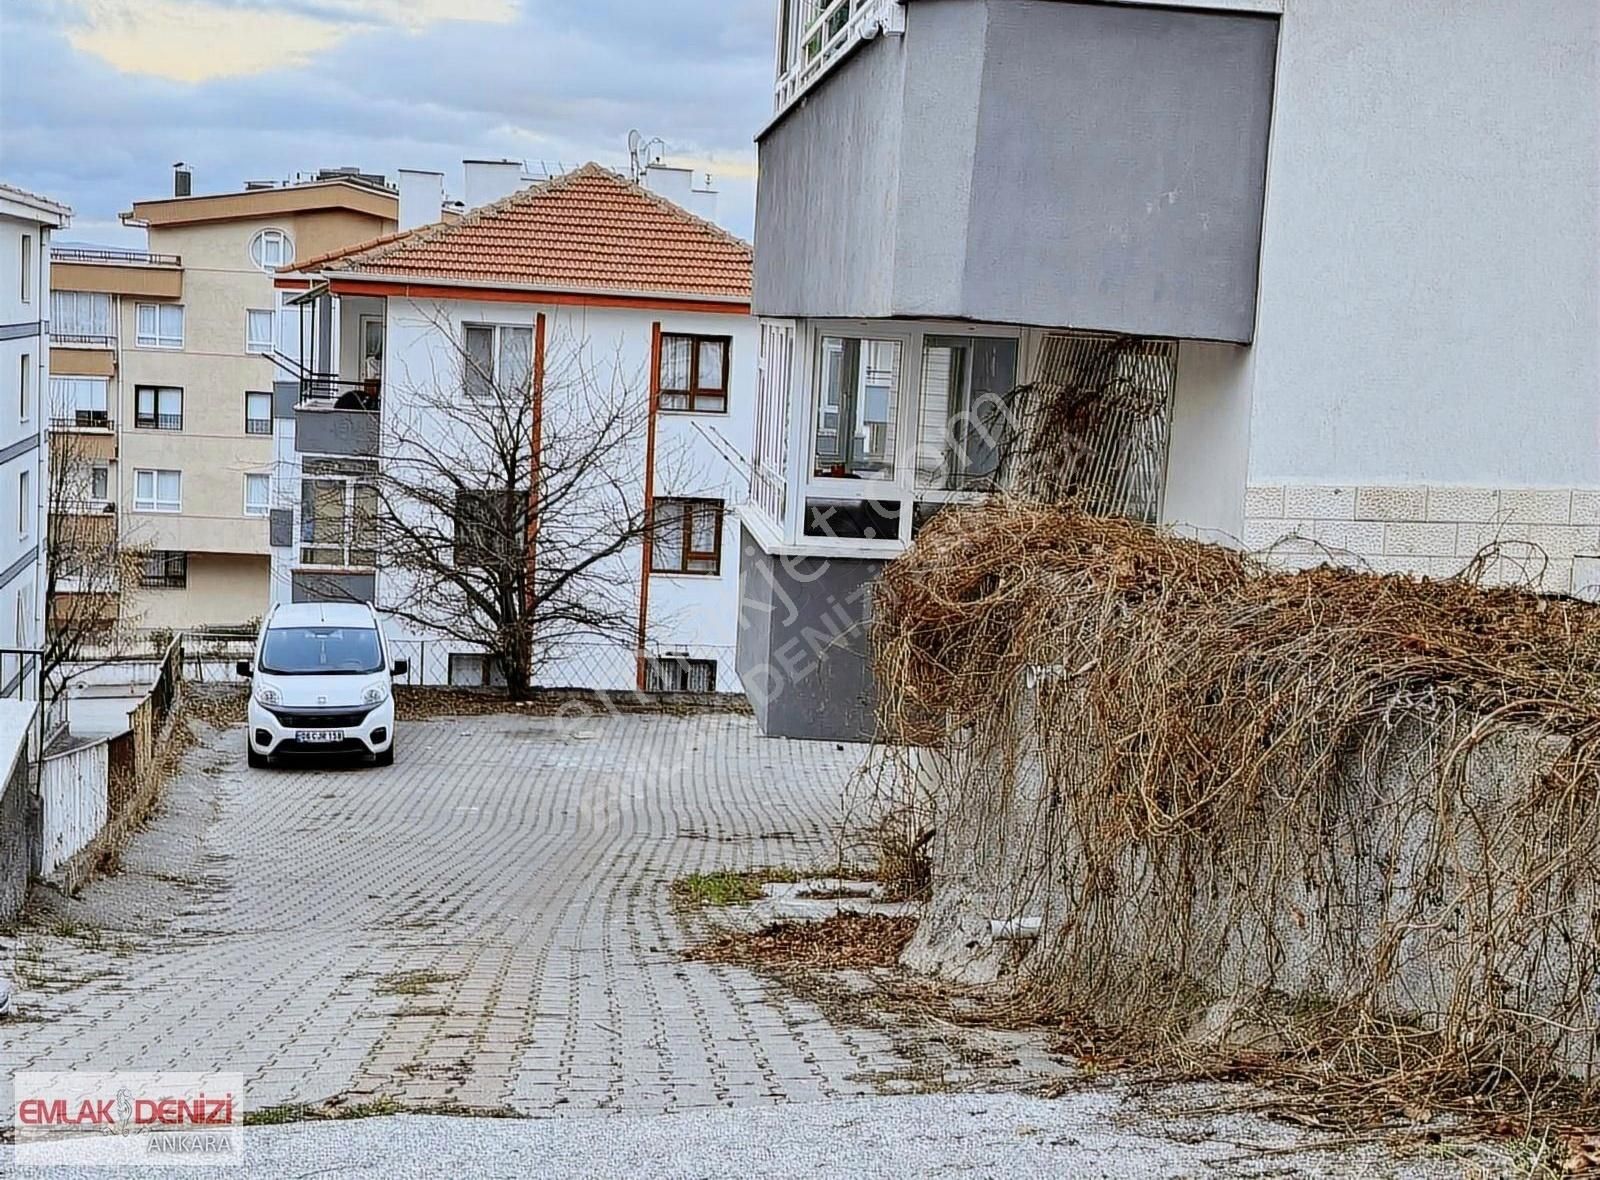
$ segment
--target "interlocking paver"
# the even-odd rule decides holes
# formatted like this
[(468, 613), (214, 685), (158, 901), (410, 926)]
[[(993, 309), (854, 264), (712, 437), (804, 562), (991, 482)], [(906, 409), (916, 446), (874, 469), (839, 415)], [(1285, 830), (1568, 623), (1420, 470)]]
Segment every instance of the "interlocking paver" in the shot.
[(127, 852), (127, 871), (56, 907), (102, 935), (97, 942), (30, 928), (15, 951), (49, 967), (20, 997), (33, 1020), (0, 1024), (0, 1060), (19, 1068), (215, 1068), (245, 1072), (250, 1105), (320, 1101), (344, 1092), (567, 1115), (813, 1099), (862, 1091), (861, 1075), (905, 1067), (883, 1035), (833, 1028), (821, 1012), (740, 969), (682, 961), (676, 954), (691, 938), (668, 903), (667, 883), (694, 870), (813, 862), (826, 854), (858, 751), (760, 737), (747, 716), (597, 716), (570, 722), (508, 715), (412, 723), (394, 768), (245, 769), (239, 731), (218, 734), (191, 754), (163, 813)]

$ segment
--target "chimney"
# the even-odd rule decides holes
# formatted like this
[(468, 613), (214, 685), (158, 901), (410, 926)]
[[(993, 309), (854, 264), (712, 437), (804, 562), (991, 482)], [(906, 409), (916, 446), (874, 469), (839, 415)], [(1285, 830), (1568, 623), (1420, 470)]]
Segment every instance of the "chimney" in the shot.
[(494, 202), (525, 187), (523, 162), (504, 160), (463, 160), (465, 201), (469, 210)]
[(715, 223), (718, 209), (718, 193), (712, 187), (710, 174), (696, 174), (692, 169), (671, 166), (658, 162), (650, 162), (644, 169), (640, 184), (651, 191), (671, 201), (688, 212)]
[(173, 183), (173, 195), (178, 198), (191, 196), (192, 191), (192, 174), (189, 168), (185, 163), (180, 161), (174, 164)]
[(398, 229), (407, 230), (436, 223), (441, 219), (444, 190), (444, 173), (407, 169), (400, 169), (398, 175), (399, 202), (398, 215)]

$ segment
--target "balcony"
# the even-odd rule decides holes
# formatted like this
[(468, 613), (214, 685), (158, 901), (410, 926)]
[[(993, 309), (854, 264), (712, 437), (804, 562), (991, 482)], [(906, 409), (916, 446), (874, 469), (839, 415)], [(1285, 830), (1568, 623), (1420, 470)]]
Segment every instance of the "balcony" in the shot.
[(50, 419), (50, 430), (55, 431), (86, 431), (106, 433), (114, 432), (115, 426), (108, 410), (92, 409), (79, 409), (64, 415), (55, 416)]
[(54, 290), (98, 292), (154, 299), (177, 299), (183, 297), (183, 273), (181, 257), (173, 254), (86, 248), (53, 248), (51, 252), (51, 285)]
[(1260, 13), (1075, 2), (1023, 4), (1002, 0), (890, 5), (904, 25), (902, 36), (868, 36), (878, 4), (793, 4), (804, 20), (787, 39), (778, 116), (760, 136), (754, 310), (765, 318), (933, 318), (1048, 327), (1060, 325), (1141, 336), (1247, 343), (1253, 338), (1266, 164), (1278, 30), (1277, 18)]
[(299, 399), (295, 406), (295, 448), (297, 452), (324, 455), (372, 457), (378, 455), (381, 430), (381, 382), (374, 380), (357, 382), (341, 380), (333, 374), (310, 374), (301, 379)]
[(904, 28), (903, 8), (899, 0), (780, 0), (780, 32), (779, 67), (775, 90), (775, 105), (780, 112), (793, 103), (852, 47), (864, 39), (867, 32), (897, 32)]

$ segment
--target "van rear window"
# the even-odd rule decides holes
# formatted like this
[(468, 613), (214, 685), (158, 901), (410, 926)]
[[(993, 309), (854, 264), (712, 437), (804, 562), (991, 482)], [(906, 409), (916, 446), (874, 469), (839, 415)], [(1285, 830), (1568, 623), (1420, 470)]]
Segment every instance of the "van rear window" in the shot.
[(260, 669), (268, 674), (293, 675), (370, 674), (382, 671), (384, 667), (378, 633), (374, 628), (314, 627), (269, 627), (264, 640), (260, 662)]

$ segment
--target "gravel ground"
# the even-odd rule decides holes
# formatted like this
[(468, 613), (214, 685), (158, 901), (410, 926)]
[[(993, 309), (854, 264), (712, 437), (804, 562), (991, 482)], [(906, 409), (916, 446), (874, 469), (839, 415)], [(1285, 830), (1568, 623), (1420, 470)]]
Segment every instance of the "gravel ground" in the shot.
[[(914, 1176), (1139, 1178), (1248, 1176), (1401, 1178), (1412, 1180), (1462, 1176), (1464, 1163), (1445, 1154), (1398, 1159), (1383, 1145), (1321, 1152), (1306, 1148), (1306, 1136), (1246, 1115), (1155, 1123), (1113, 1093), (1099, 1091), (1050, 1101), (1010, 1095), (947, 1095), (870, 1099), (764, 1108), (701, 1110), (663, 1116), (504, 1120), (411, 1116), (247, 1128), (244, 1167), (217, 1171), (237, 1179), (380, 1175), (395, 1178), (447, 1175), (478, 1177), (560, 1177), (760, 1178), (764, 1180)], [(193, 1180), (197, 1168), (138, 1169), (139, 1178)], [(68, 1172), (54, 1168), (29, 1171), (42, 1178)]]

